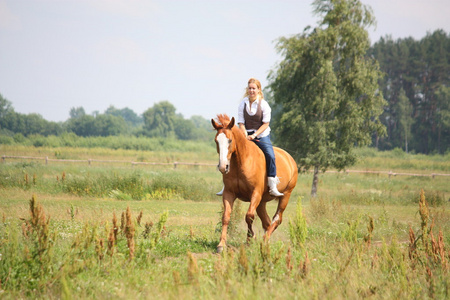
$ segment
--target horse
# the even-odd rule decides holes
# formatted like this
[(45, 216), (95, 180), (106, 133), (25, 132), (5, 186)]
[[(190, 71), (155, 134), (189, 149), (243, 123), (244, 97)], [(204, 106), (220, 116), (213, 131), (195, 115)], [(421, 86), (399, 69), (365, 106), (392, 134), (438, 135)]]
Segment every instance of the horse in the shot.
[(264, 239), (269, 240), (272, 233), (282, 222), (283, 213), (289, 201), (290, 196), (297, 183), (298, 173), (297, 165), (292, 156), (282, 149), (274, 147), (276, 161), (277, 175), (280, 181), (277, 187), (284, 195), (279, 198), (276, 212), (271, 221), (266, 209), (266, 203), (276, 198), (269, 194), (267, 182), (265, 157), (261, 149), (253, 142), (247, 140), (243, 132), (236, 126), (234, 116), (231, 120), (227, 115), (219, 114), (216, 121), (211, 119), (212, 126), (216, 129), (215, 141), (219, 157), (218, 170), (222, 173), (224, 186), (222, 198), (223, 202), (222, 231), (217, 250), (219, 254), (226, 246), (227, 230), (234, 201), (238, 199), (250, 203), (245, 219), (248, 226), (247, 241), (254, 237), (252, 226), (256, 212), (262, 222), (262, 226), (265, 231)]

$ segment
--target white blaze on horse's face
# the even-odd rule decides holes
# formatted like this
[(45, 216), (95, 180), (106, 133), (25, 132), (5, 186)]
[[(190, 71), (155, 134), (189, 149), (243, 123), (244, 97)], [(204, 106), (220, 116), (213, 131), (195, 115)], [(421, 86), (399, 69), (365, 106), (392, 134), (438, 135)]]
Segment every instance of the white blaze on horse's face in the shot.
[(219, 133), (216, 138), (217, 146), (218, 144), (219, 158), (219, 162), (218, 167), (219, 171), (223, 174), (227, 174), (229, 171), (229, 166), (230, 162), (229, 155), (229, 149), (230, 141), (225, 134), (226, 133)]

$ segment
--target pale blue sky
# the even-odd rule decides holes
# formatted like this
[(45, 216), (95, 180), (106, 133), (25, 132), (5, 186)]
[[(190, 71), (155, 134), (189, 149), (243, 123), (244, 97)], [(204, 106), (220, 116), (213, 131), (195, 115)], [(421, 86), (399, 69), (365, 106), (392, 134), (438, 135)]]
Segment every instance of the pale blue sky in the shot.
[[(41, 114), (46, 120), (63, 121), (68, 120), (70, 108), (83, 106), (87, 113), (98, 111), (102, 113), (112, 104), (118, 109), (127, 107), (140, 114), (162, 100), (169, 100), (186, 119), (195, 114), (209, 119), (222, 112), (234, 117), (248, 78), (257, 77), (265, 86), (268, 73), (280, 59), (275, 50), (275, 39), (299, 33), (308, 25), (316, 27), (318, 19), (312, 13), (311, 1), (272, 0), (252, 1), (126, 0), (0, 0), (0, 93), (11, 102), (16, 112)], [(372, 42), (388, 34), (396, 38), (413, 37), (420, 40), (426, 33), (440, 28), (450, 32), (450, 0), (365, 0), (361, 1), (371, 6), (377, 19), (378, 26), (369, 30)]]

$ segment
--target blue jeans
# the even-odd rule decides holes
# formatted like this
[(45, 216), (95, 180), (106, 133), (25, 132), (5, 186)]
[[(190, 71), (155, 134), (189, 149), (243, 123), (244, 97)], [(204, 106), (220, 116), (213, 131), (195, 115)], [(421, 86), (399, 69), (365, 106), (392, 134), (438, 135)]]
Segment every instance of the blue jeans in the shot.
[(267, 136), (262, 138), (259, 138), (253, 140), (253, 141), (263, 152), (265, 156), (266, 162), (267, 176), (270, 177), (276, 177), (276, 171), (275, 156), (272, 144), (270, 139), (270, 135)]

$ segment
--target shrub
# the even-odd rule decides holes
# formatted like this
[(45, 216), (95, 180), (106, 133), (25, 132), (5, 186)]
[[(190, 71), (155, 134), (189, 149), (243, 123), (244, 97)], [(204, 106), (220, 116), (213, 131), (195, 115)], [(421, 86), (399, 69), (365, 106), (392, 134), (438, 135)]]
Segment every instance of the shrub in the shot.
[(407, 155), (406, 154), (401, 148), (395, 148), (389, 153), (393, 156), (391, 157), (398, 158), (403, 158)]
[(13, 137), (8, 136), (4, 135), (0, 135), (0, 145), (13, 145), (15, 142)]
[[(446, 202), (444, 193), (442, 192), (425, 190), (425, 194), (427, 195), (427, 203), (432, 207), (437, 207), (442, 206)], [(420, 201), (420, 196), (417, 195), (417, 193), (411, 193), (410, 200), (411, 203), (419, 203)]]

